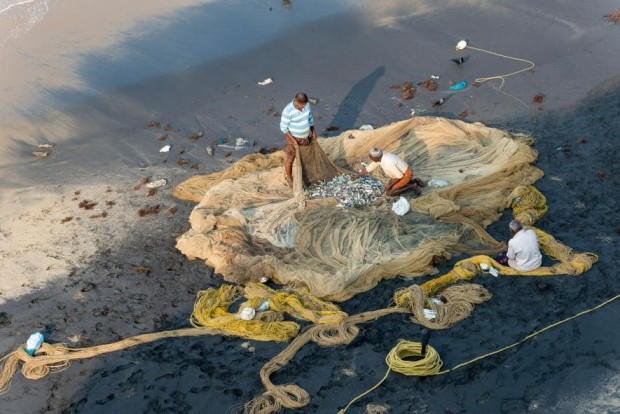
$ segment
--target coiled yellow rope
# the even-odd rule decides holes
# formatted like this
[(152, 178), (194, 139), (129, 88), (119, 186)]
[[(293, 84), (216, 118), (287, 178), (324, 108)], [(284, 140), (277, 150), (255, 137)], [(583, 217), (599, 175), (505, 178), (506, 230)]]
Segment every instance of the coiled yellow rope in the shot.
[[(338, 414), (344, 414), (352, 404), (378, 388), (387, 378), (391, 370), (409, 376), (427, 376), (438, 375), (443, 364), (437, 351), (429, 345), (427, 345), (425, 355), (422, 355), (422, 344), (417, 342), (413, 342), (402, 340), (386, 355), (386, 362), (388, 369), (385, 375), (377, 384), (358, 396), (348, 403), (346, 407), (339, 411)], [(421, 359), (413, 360), (406, 360), (403, 358), (418, 357)]]
[[(375, 385), (349, 402), (338, 414), (345, 414), (350, 406), (382, 385), (389, 375), (392, 370), (408, 376), (430, 376), (446, 374), (481, 360), (516, 347), (540, 334), (560, 325), (595, 311), (619, 299), (620, 299), (620, 294), (607, 300), (592, 308), (585, 310), (565, 319), (561, 320), (530, 334), (522, 339), (507, 346), (472, 359), (445, 370), (441, 371), (442, 363), (439, 355), (434, 348), (427, 344), (426, 354), (422, 357), (421, 349), (422, 345), (419, 343), (402, 340), (387, 354), (386, 361), (388, 368), (383, 378)], [(413, 356), (423, 358), (413, 361), (402, 359)]]

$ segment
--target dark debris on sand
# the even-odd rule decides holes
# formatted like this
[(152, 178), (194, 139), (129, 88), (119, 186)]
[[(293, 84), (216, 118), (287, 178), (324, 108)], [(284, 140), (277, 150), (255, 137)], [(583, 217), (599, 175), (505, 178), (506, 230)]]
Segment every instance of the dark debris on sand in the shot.
[(620, 10), (617, 10), (604, 16), (604, 18), (608, 21), (613, 23), (616, 24), (620, 22)]
[(78, 204), (79, 208), (83, 208), (85, 210), (92, 210), (98, 203), (93, 201), (87, 200), (85, 199)]
[(204, 136), (204, 132), (202, 130), (201, 132), (189, 135), (187, 138), (188, 140), (192, 141), (196, 141), (203, 137)]
[(401, 98), (404, 100), (409, 100), (414, 98), (416, 92), (416, 88), (413, 86), (411, 82), (404, 82), (401, 87)]
[(158, 214), (160, 210), (160, 206), (161, 205), (157, 204), (152, 206), (147, 206), (139, 209), (137, 213), (139, 217), (145, 217), (143, 216)]
[(417, 83), (417, 85), (422, 86), (426, 89), (430, 91), (436, 91), (438, 87), (436, 82), (434, 80), (430, 79), (422, 81), (421, 81)]

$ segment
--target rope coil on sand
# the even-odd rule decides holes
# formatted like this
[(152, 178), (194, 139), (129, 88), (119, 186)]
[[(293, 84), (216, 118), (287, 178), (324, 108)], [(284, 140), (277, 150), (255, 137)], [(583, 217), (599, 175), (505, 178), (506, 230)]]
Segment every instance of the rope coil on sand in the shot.
[[(242, 410), (247, 414), (265, 414), (277, 412), (284, 407), (294, 409), (301, 408), (309, 403), (309, 394), (301, 388), (293, 384), (276, 385), (271, 382), (270, 376), (288, 363), (301, 348), (310, 342), (314, 342), (321, 346), (333, 346), (350, 344), (359, 332), (358, 324), (370, 322), (387, 315), (397, 313), (412, 313), (412, 322), (434, 329), (444, 329), (467, 317), (473, 309), (473, 304), (482, 303), (491, 297), (490, 293), (480, 285), (465, 284), (457, 286), (450, 286), (442, 295), (447, 303), (428, 303), (426, 296), (420, 287), (414, 285), (408, 288), (397, 291), (394, 295), (396, 306), (349, 316), (337, 324), (313, 325), (299, 335), (286, 348), (264, 365), (260, 372), (260, 377), (266, 391), (261, 395), (246, 403)], [(432, 307), (437, 313), (437, 320), (431, 321), (423, 316), (424, 306)], [(391, 359), (398, 355), (391, 355)]]
[[(375, 385), (349, 402), (338, 414), (345, 414), (349, 407), (353, 404), (379, 387), (387, 378), (390, 372), (393, 371), (409, 376), (429, 376), (438, 374), (443, 364), (439, 355), (435, 349), (429, 345), (426, 346), (426, 352), (422, 354), (422, 344), (417, 342), (413, 342), (402, 340), (387, 354), (385, 361), (389, 368), (382, 379)], [(404, 358), (416, 357), (420, 358), (416, 360), (407, 360)]]
[[(616, 295), (594, 307), (578, 313), (572, 316), (554, 323), (532, 333), (520, 340), (499, 349), (472, 359), (445, 370), (441, 371), (442, 362), (436, 350), (429, 345), (427, 345), (426, 355), (421, 354), (422, 345), (419, 343), (402, 340), (389, 352), (386, 361), (388, 368), (383, 378), (375, 385), (349, 402), (338, 414), (345, 414), (349, 407), (376, 389), (388, 378), (390, 372), (394, 371), (409, 376), (434, 376), (448, 373), (472, 364), (481, 360), (501, 353), (518, 346), (543, 333), (558, 326), (595, 311), (619, 299), (620, 295)], [(403, 359), (411, 356), (422, 357), (421, 359), (413, 361)]]

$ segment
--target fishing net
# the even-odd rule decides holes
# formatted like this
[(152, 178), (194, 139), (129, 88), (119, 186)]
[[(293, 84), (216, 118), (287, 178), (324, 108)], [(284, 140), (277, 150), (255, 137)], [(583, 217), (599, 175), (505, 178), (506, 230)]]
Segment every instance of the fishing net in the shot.
[[(177, 197), (198, 202), (190, 216), (191, 228), (177, 240), (177, 248), (190, 258), (202, 259), (226, 280), (240, 284), (265, 278), (294, 287), (304, 287), (317, 297), (333, 301), (343, 301), (360, 292), (369, 290), (382, 280), (398, 276), (411, 277), (436, 273), (435, 263), (449, 259), (454, 253), (489, 254), (497, 250), (499, 244), (483, 230), (513, 203), (515, 189), (534, 183), (543, 173), (532, 165), (537, 156), (528, 137), (515, 135), (477, 123), (469, 124), (460, 121), (429, 117), (418, 117), (369, 131), (347, 131), (338, 136), (319, 140), (306, 147), (298, 147), (294, 168), (294, 189), (287, 186), (283, 168), (284, 154), (280, 152), (268, 155), (254, 154), (245, 157), (224, 171), (192, 178), (180, 184), (173, 192)], [(402, 217), (391, 211), (391, 199), (384, 196), (369, 205), (340, 209), (336, 198), (308, 199), (303, 186), (359, 170), (361, 162), (368, 162), (367, 151), (376, 146), (396, 154), (413, 168), (415, 176), (425, 181), (442, 180), (449, 184), (441, 188), (425, 188), (421, 196), (409, 199), (411, 211)], [(372, 175), (385, 183), (389, 180), (378, 171)]]

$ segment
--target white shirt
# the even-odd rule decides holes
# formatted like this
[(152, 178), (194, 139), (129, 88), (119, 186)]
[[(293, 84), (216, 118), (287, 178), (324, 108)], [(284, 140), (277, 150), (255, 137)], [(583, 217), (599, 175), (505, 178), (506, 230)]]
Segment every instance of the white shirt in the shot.
[(514, 235), (514, 236), (508, 243), (508, 252), (507, 250), (508, 263), (510, 267), (522, 272), (533, 270), (541, 266), (542, 258), (539, 248), (538, 240), (534, 231), (530, 229), (522, 229)]
[(399, 179), (403, 177), (405, 172), (409, 168), (406, 162), (402, 160), (394, 154), (385, 152), (383, 154), (380, 162), (373, 162), (369, 164), (366, 170), (370, 173), (380, 166), (383, 171), (385, 175), (392, 179)]

